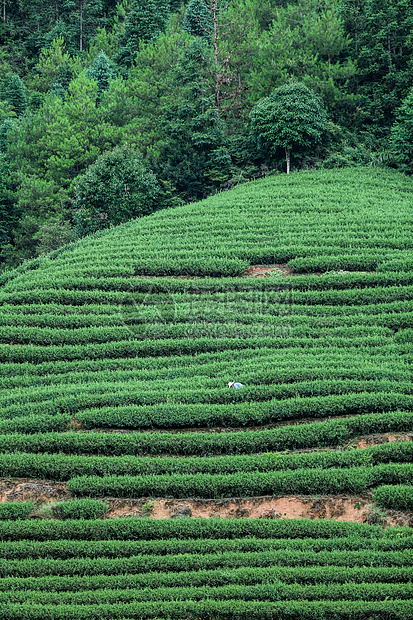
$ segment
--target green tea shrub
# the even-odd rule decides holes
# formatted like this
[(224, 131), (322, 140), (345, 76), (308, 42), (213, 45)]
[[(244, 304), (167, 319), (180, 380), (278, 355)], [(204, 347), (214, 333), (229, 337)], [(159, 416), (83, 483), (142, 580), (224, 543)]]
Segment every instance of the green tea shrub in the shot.
[(26, 519), (34, 509), (34, 502), (30, 501), (20, 502), (13, 502), (9, 501), (9, 502), (0, 503), (0, 520), (13, 520)]
[(66, 519), (96, 519), (103, 516), (107, 510), (108, 506), (107, 504), (101, 501), (86, 498), (81, 500), (69, 500), (59, 503), (52, 507), (52, 514), (59, 519), (65, 520)]

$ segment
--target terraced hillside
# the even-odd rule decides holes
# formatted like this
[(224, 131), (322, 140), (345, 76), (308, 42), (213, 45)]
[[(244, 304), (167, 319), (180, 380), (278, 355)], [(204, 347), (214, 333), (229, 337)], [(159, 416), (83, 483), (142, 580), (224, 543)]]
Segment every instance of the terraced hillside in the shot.
[[(383, 508), (412, 511), (413, 441), (383, 443), (363, 449), (341, 449), (356, 437), (383, 434), (413, 435), (413, 239), (412, 180), (390, 171), (344, 169), (274, 177), (242, 186), (199, 203), (161, 212), (76, 243), (3, 276), (0, 292), (0, 473), (5, 494), (17, 482), (57, 484), (65, 497), (144, 503), (140, 514), (150, 514), (156, 498), (190, 501), (269, 496), (366, 496)], [(0, 598), (6, 605), (5, 618), (413, 618), (411, 529), (313, 520), (184, 519), (158, 521), (141, 517), (111, 520), (34, 520), (21, 517), (40, 514), (35, 504), (3, 513), (16, 519), (0, 522), (0, 555), (5, 559), (0, 580)], [(80, 516), (81, 500), (65, 516)], [(228, 389), (228, 381), (241, 381), (242, 389)], [(255, 278), (254, 265), (267, 265)]]

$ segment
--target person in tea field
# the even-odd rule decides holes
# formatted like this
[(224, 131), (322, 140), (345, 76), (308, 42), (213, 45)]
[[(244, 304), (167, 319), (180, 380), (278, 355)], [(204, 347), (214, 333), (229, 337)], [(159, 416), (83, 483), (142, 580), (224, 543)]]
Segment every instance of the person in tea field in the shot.
[(234, 387), (232, 388), (238, 389), (244, 386), (242, 384), (238, 382), (229, 382), (228, 385), (229, 388)]

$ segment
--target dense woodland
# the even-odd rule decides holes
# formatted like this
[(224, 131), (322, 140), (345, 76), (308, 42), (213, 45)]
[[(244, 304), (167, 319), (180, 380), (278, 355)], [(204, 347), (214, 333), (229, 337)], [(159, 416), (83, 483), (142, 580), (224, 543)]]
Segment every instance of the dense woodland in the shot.
[(309, 94), (319, 110), (320, 130), (309, 139), (300, 139), (287, 160), (292, 169), (356, 165), (391, 166), (411, 173), (413, 157), (413, 4), (408, 0), (192, 0), (183, 5), (177, 0), (2, 0), (0, 22), (0, 269), (10, 269), (25, 259), (40, 255), (74, 239), (155, 210), (193, 201), (265, 174), (285, 172), (287, 147), (277, 139), (284, 127), (276, 127), (276, 134), (260, 132), (263, 111), (272, 109), (272, 129), (282, 122), (282, 112), (297, 92)]

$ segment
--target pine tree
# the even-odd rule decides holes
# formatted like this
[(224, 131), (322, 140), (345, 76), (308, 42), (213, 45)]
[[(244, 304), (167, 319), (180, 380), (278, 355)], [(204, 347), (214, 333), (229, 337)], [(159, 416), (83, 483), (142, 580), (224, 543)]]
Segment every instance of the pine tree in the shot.
[(93, 63), (89, 68), (86, 73), (87, 76), (97, 82), (98, 87), (97, 96), (99, 101), (102, 92), (108, 90), (110, 81), (115, 77), (114, 71), (111, 68), (109, 60), (106, 55), (102, 50)]
[(202, 0), (191, 0), (187, 7), (182, 25), (183, 29), (193, 36), (202, 37), (210, 41), (213, 30), (213, 24), (208, 5)]
[(103, 7), (102, 0), (78, 0), (79, 32), (79, 48), (80, 52), (87, 48), (88, 41), (90, 40), (101, 21), (100, 17)]
[(224, 138), (226, 127), (216, 108), (210, 82), (208, 67), (211, 48), (203, 37), (194, 38), (182, 55), (170, 76), (174, 83), (175, 97), (165, 102), (159, 124), (162, 134), (159, 146), (159, 157), (154, 168), (159, 178), (169, 183), (186, 200), (200, 199), (209, 193), (223, 181), (228, 179), (231, 158), (226, 150)]
[[(96, 82), (87, 78), (83, 73), (77, 79), (72, 81), (63, 101), (58, 97), (51, 97), (47, 99), (46, 103), (36, 116), (35, 126), (31, 128), (26, 142), (31, 141), (28, 157), (36, 173), (47, 181), (55, 183), (62, 188), (69, 188), (73, 180), (87, 168), (100, 154), (107, 146), (105, 140), (105, 130), (102, 126), (99, 110), (96, 106), (97, 98), (97, 86)], [(31, 136), (37, 136), (35, 141)]]
[(413, 85), (412, 73), (413, 33), (413, 3), (409, 0), (365, 0), (359, 1), (341, 0), (340, 4), (343, 17), (352, 7), (353, 20), (346, 19), (346, 25), (353, 37), (355, 58), (357, 63), (358, 93), (360, 97), (360, 113), (366, 124), (375, 126), (376, 135), (386, 136), (394, 119), (396, 110)]
[(12, 74), (7, 82), (3, 92), (3, 97), (12, 107), (17, 116), (21, 116), (24, 112), (27, 106), (27, 98), (24, 86), (20, 78), (17, 74)]
[(169, 8), (169, 2), (166, 0), (133, 0), (131, 9), (126, 19), (123, 33), (121, 37), (121, 47), (116, 57), (116, 61), (120, 64), (129, 67), (131, 66), (138, 51), (140, 41), (148, 42), (157, 38), (161, 32), (165, 30), (170, 13)]
[(14, 124), (13, 120), (10, 118), (5, 118), (0, 127), (0, 153), (6, 153), (8, 147), (9, 141), (9, 133), (13, 130)]
[(396, 115), (396, 121), (392, 126), (390, 143), (393, 153), (394, 158), (402, 170), (411, 173), (413, 166), (413, 88), (403, 102)]
[(43, 92), (47, 92), (55, 82), (62, 82), (61, 75), (69, 68), (71, 59), (70, 55), (65, 50), (65, 44), (63, 36), (59, 36), (53, 40), (50, 46), (41, 51), (38, 62), (35, 68), (36, 73), (33, 79), (33, 85), (35, 89)]
[[(0, 155), (0, 248), (12, 240), (13, 232), (18, 220), (18, 214), (16, 208), (16, 196), (10, 174), (10, 167), (9, 163), (3, 155)], [(0, 264), (4, 258), (0, 250)]]

